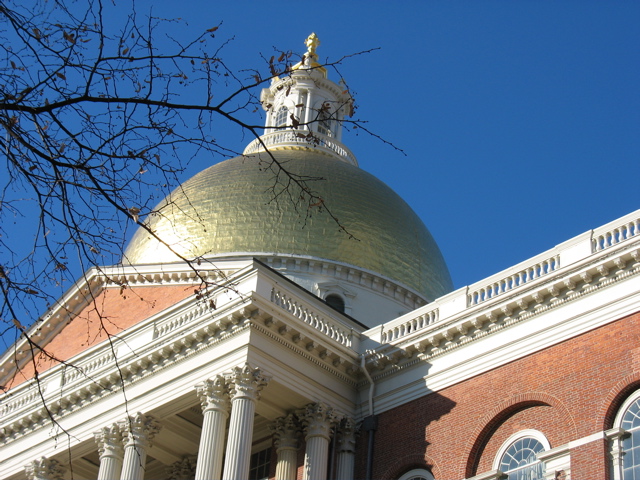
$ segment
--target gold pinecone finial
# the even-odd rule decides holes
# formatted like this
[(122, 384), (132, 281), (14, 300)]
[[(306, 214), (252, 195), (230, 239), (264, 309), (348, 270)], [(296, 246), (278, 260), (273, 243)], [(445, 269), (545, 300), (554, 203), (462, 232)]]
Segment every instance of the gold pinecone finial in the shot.
[(319, 39), (315, 33), (311, 33), (311, 35), (309, 35), (305, 41), (305, 45), (307, 46), (307, 52), (309, 56), (315, 58), (317, 57), (316, 50), (320, 44), (320, 40)]

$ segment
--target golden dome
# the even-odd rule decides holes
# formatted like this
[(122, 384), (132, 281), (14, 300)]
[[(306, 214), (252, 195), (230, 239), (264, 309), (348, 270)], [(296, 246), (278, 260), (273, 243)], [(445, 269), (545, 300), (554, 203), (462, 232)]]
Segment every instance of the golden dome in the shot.
[[(258, 161), (268, 162), (269, 157), (264, 153), (233, 158), (206, 169), (184, 183), (164, 200), (148, 220), (148, 226), (185, 258), (234, 254), (251, 255), (285, 254), (311, 257), (344, 263), (379, 274), (411, 289), (430, 301), (452, 290), (450, 275), (437, 245), (423, 223), (406, 203), (384, 183), (357, 167), (311, 150), (278, 150), (273, 153), (292, 173), (305, 177), (320, 177), (325, 180), (311, 182), (312, 190), (317, 191), (340, 222), (356, 239), (350, 239), (327, 214), (314, 211), (310, 217), (305, 219), (305, 211), (298, 212), (286, 194), (274, 201), (272, 189), (274, 182), (273, 175), (261, 168)], [(143, 229), (139, 229), (126, 250), (123, 261), (132, 264), (151, 264), (177, 261), (175, 255)]]

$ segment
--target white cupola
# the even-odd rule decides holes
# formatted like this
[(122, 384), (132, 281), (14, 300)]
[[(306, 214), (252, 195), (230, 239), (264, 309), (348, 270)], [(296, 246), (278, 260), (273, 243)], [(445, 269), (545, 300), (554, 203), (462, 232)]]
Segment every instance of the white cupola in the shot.
[(318, 61), (316, 50), (320, 43), (318, 37), (313, 32), (306, 40), (307, 51), (300, 62), (295, 65), (285, 74), (272, 78), (270, 87), (262, 90), (260, 100), (266, 113), (265, 133), (246, 147), (244, 155), (266, 150), (306, 148), (317, 150), (329, 154), (337, 159), (357, 166), (357, 158), (341, 143), (343, 118), (353, 115), (353, 100), (344, 83), (337, 84), (327, 78), (327, 70)]

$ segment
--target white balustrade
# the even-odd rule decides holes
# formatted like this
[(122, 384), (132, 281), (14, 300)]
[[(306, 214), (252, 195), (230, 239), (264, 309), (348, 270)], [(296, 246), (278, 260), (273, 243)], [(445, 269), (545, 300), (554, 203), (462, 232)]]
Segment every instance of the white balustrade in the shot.
[(351, 334), (344, 329), (340, 327), (337, 323), (331, 322), (313, 311), (299, 301), (276, 289), (272, 289), (271, 294), (271, 301), (276, 305), (298, 318), (315, 329), (346, 347), (352, 347)]
[(338, 156), (343, 160), (353, 165), (358, 165), (355, 155), (345, 146), (339, 141), (326, 135), (316, 132), (311, 133), (305, 130), (279, 130), (267, 133), (252, 141), (244, 150), (242, 154), (247, 155), (261, 151), (265, 151), (265, 146), (268, 148), (275, 145), (290, 146), (302, 146), (315, 148), (329, 152)]
[(640, 233), (640, 210), (630, 214), (593, 231), (592, 238), (592, 244), (594, 253), (604, 250), (633, 237)]
[(478, 305), (488, 300), (510, 291), (536, 279), (546, 275), (560, 268), (560, 254), (554, 251), (551, 251), (535, 257), (530, 260), (475, 284), (469, 287), (468, 305), (473, 306)]
[(406, 315), (387, 324), (384, 331), (381, 334), (381, 341), (384, 343), (390, 343), (428, 327), (438, 322), (439, 318), (439, 307), (435, 304), (431, 304), (420, 308), (417, 312), (412, 312), (412, 316)]

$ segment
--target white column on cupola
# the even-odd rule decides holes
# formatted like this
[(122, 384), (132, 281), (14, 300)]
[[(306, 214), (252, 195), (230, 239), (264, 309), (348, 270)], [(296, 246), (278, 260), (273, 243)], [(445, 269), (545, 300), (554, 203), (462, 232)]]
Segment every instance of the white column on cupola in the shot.
[(300, 431), (300, 427), (295, 415), (290, 414), (285, 417), (281, 417), (276, 420), (273, 427), (274, 437), (274, 444), (276, 448), (277, 460), (275, 475), (275, 480), (295, 480), (297, 471), (297, 459)]
[(60, 462), (54, 459), (49, 459), (45, 457), (38, 458), (25, 466), (25, 475), (28, 480), (63, 480), (66, 469), (65, 469)]
[(104, 427), (99, 431), (94, 433), (95, 440), (98, 445), (100, 464), (97, 480), (112, 480), (120, 477), (122, 466), (124, 450), (123, 447), (123, 432), (121, 426), (115, 423), (109, 426)]
[[(249, 155), (268, 150), (273, 152), (280, 149), (301, 148), (321, 151), (339, 160), (358, 166), (356, 158), (342, 142), (342, 123), (345, 117), (353, 115), (353, 100), (345, 83), (337, 84), (328, 78), (327, 69), (320, 63), (316, 51), (321, 42), (313, 32), (305, 41), (307, 49), (299, 62), (289, 68), (285, 75), (272, 77), (270, 86), (261, 90), (260, 101), (266, 113), (265, 134), (251, 142), (242, 153)], [(286, 111), (286, 121), (276, 120)], [(300, 124), (294, 128), (295, 122), (291, 122), (292, 114)]]
[(231, 413), (224, 469), (223, 480), (247, 480), (249, 473), (251, 449), (256, 403), (259, 398), (260, 392), (270, 379), (263, 375), (258, 368), (253, 369), (246, 363), (243, 367), (236, 367), (227, 378), (229, 384), (231, 403)]
[(345, 417), (340, 423), (337, 430), (337, 457), (335, 478), (342, 480), (352, 479), (354, 474), (355, 460), (356, 426), (354, 420), (349, 417)]
[(326, 480), (328, 459), (329, 444), (333, 427), (340, 417), (333, 409), (323, 403), (308, 404), (306, 407), (298, 412), (298, 416), (303, 424), (305, 436), (306, 446), (303, 474), (303, 480)]
[(195, 387), (201, 402), (204, 417), (197, 459), (195, 480), (201, 480), (217, 479), (221, 477), (224, 449), (226, 422), (228, 418), (230, 404), (227, 384), (224, 376), (220, 375), (206, 381)]
[(153, 416), (137, 413), (133, 416), (131, 416), (122, 423), (122, 427), (126, 437), (124, 452), (123, 465), (120, 480), (144, 480), (147, 451), (151, 444), (150, 442), (161, 429), (161, 425)]

